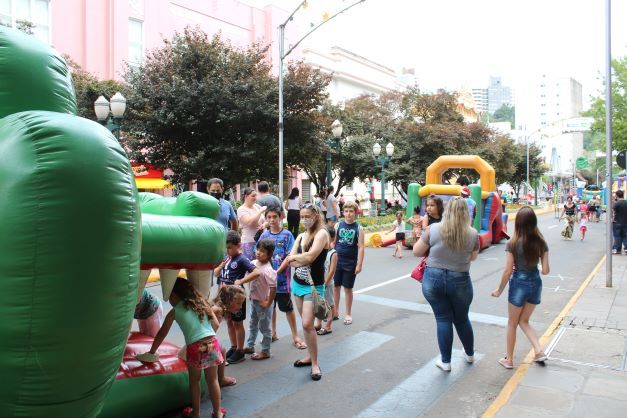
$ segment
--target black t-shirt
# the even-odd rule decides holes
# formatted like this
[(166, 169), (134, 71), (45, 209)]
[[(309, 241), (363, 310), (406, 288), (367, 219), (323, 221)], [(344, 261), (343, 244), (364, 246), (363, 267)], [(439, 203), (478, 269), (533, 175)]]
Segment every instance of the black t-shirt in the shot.
[(255, 268), (254, 264), (247, 258), (242, 253), (232, 258), (227, 256), (225, 265), (221, 272), (220, 283), (224, 284), (231, 285), (237, 280), (243, 279), (246, 275), (248, 273), (252, 272)]
[(564, 203), (565, 215), (570, 216), (576, 215), (575, 214), (576, 210), (576, 206), (573, 202), (573, 206), (569, 207), (566, 203), (565, 205)]
[(620, 200), (615, 203), (613, 207), (614, 211), (614, 221), (612, 222), (619, 224), (623, 226), (627, 226), (627, 200)]

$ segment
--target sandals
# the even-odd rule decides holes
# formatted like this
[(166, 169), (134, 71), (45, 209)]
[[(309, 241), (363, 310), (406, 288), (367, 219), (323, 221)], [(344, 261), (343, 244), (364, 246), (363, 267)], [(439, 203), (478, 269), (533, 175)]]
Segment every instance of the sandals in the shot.
[(544, 352), (540, 352), (534, 355), (534, 362), (540, 363), (544, 363), (547, 359), (548, 357)]
[(307, 344), (302, 341), (297, 341), (299, 342), (294, 341), (293, 344), (297, 349), (307, 349)]
[(275, 335), (273, 335), (271, 339), (271, 342), (275, 342), (275, 341), (279, 340), (279, 337)]
[(311, 361), (307, 362), (303, 362), (303, 361), (299, 359), (300, 360), (296, 360), (293, 364), (293, 366), (298, 368), (310, 366), (312, 365)]
[(344, 320), (344, 325), (351, 325), (352, 323), (353, 322), (351, 317), (346, 317)]
[(226, 387), (233, 386), (237, 384), (237, 380), (233, 377), (225, 377), (225, 381), (223, 383), (219, 383), (221, 388)]
[(332, 330), (328, 330), (325, 328), (323, 328), (317, 331), (317, 335), (321, 336), (325, 335), (333, 333), (332, 332)]
[(504, 357), (500, 359), (499, 358), (498, 362), (500, 365), (506, 369), (513, 369), (513, 363), (506, 357)]
[[(224, 408), (220, 408), (220, 412), (222, 415), (222, 417), (226, 417), (227, 415), (227, 410)], [(215, 412), (212, 412), (212, 418), (217, 416)]]
[(271, 358), (269, 353), (262, 352), (258, 353), (256, 352), (249, 358), (252, 360), (263, 360)]

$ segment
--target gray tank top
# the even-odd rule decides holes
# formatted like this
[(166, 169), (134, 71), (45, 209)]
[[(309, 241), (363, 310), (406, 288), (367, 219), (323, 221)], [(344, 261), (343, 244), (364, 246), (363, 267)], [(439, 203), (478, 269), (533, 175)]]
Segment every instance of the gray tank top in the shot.
[(463, 251), (453, 251), (445, 245), (441, 239), (440, 233), (441, 223), (431, 224), (428, 231), (421, 236), (421, 240), (430, 246), (430, 250), (427, 262), (427, 267), (439, 268), (459, 272), (468, 272), (470, 268), (470, 259), (472, 252), (479, 248), (478, 235), (477, 231), (472, 229), (471, 237)]

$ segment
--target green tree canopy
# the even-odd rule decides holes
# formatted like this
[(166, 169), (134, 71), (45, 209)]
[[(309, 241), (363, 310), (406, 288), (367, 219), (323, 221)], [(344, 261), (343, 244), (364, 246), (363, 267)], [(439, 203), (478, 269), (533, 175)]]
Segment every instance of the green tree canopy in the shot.
[(516, 127), (515, 122), (515, 107), (507, 104), (504, 104), (495, 111), (490, 119), (490, 122), (510, 122), (512, 128)]
[[(277, 119), (278, 88), (266, 58), (268, 49), (257, 44), (245, 49), (237, 49), (217, 35), (210, 39), (202, 30), (186, 28), (182, 33), (176, 33), (171, 40), (164, 40), (164, 45), (150, 52), (141, 67), (128, 67), (125, 78), (129, 86), (127, 115), (125, 125), (130, 134), (127, 145), (136, 161), (144, 160), (174, 170), (174, 182), (185, 184), (191, 179), (205, 179), (215, 176), (222, 178), (229, 185), (259, 179), (276, 180), (277, 176), (278, 138)], [(318, 127), (308, 116), (323, 100), (328, 77), (298, 64), (289, 67), (285, 85), (286, 129), (286, 146), (305, 148), (304, 143)], [(290, 154), (292, 164), (297, 163), (302, 154), (295, 152)]]
[[(613, 70), (611, 92), (612, 96), (612, 126), (613, 148), (617, 150), (622, 150), (627, 149), (627, 57), (623, 57), (612, 61), (612, 68)], [(586, 116), (592, 116), (594, 120), (591, 131), (592, 135), (601, 134), (605, 135), (605, 92), (600, 92), (599, 96), (594, 98), (590, 109), (583, 114)], [(599, 145), (599, 140), (594, 142)]]

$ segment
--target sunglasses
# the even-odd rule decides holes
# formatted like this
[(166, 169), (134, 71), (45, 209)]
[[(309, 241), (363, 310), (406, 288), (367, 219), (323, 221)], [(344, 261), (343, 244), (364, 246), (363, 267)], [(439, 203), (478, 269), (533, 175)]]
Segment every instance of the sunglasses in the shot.
[(318, 207), (316, 205), (309, 203), (302, 205), (302, 209), (306, 209), (311, 210), (317, 213), (318, 213)]

